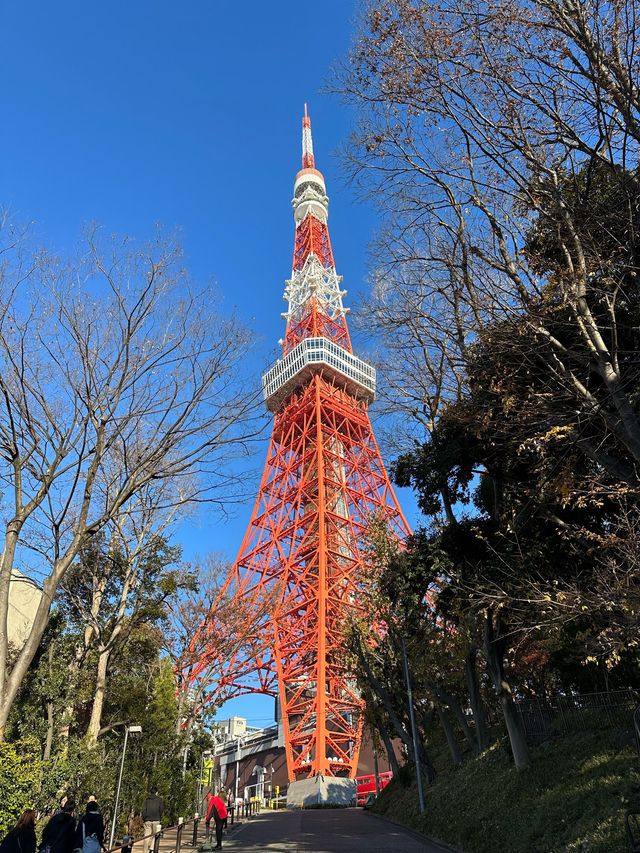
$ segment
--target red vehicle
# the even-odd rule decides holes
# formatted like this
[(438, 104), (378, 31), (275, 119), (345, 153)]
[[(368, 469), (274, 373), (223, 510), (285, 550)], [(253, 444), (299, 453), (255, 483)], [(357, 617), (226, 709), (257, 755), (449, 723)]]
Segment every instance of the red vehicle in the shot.
[[(364, 806), (370, 794), (376, 795), (375, 775), (371, 775), (361, 776), (356, 778), (357, 788), (357, 806)], [(393, 777), (393, 771), (386, 771), (378, 774), (378, 783), (379, 791), (382, 791), (389, 783)]]

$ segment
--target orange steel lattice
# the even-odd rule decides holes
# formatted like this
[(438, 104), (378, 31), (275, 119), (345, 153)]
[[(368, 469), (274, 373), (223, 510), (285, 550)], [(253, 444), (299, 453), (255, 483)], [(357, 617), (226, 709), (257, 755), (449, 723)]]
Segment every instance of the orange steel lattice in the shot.
[(328, 205), (323, 176), (314, 167), (310, 122), (305, 109), (303, 124), (303, 169), (296, 175), (294, 205), (296, 239), (292, 277), (285, 292), (289, 306), (283, 356), (263, 378), (266, 402), (276, 417), (262, 480), (248, 530), (222, 594), (232, 597), (245, 618), (246, 634), (229, 660), (218, 660), (215, 605), (203, 630), (210, 643), (193, 676), (215, 665), (220, 671), (217, 699), (250, 691), (271, 693), (279, 697), (290, 781), (319, 774), (356, 778), (361, 735), (363, 703), (345, 662), (344, 635), (347, 616), (357, 611), (364, 565), (367, 527), (372, 517), (385, 520), (393, 534), (403, 540), (409, 531), (391, 486), (374, 437), (367, 409), (373, 397), (375, 371), (352, 353), (337, 274), (334, 267), (327, 225)]

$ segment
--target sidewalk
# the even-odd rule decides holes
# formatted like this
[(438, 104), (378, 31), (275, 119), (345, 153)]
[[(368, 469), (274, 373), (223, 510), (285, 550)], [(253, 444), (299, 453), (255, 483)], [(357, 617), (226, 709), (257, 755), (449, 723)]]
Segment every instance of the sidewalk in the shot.
[(265, 811), (247, 820), (223, 838), (223, 848), (231, 851), (259, 853), (446, 853), (452, 849), (432, 842), (400, 826), (381, 819), (377, 819), (357, 808), (342, 809), (322, 809), (287, 811)]

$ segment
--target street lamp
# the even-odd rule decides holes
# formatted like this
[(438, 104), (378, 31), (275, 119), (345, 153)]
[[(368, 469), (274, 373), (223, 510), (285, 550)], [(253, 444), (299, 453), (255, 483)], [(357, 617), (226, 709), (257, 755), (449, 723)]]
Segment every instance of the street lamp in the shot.
[(113, 815), (112, 820), (109, 849), (113, 848), (118, 811), (119, 799), (121, 786), (128, 738), (129, 734), (142, 734), (142, 727), (138, 725), (125, 726), (125, 735), (122, 754), (117, 788)]

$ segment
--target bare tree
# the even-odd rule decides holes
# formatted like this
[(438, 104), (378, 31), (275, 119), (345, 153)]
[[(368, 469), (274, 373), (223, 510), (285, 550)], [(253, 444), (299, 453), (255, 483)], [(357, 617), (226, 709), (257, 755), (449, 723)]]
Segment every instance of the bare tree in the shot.
[[(172, 482), (170, 504), (181, 508), (206, 499), (223, 502), (234, 479), (230, 462), (256, 431), (256, 394), (249, 393), (240, 373), (250, 336), (236, 321), (217, 314), (212, 290), (193, 291), (183, 270), (180, 249), (160, 235), (152, 244), (138, 245), (128, 239), (104, 241), (96, 230), (88, 234), (79, 257), (68, 261), (29, 251), (6, 230), (5, 264), (0, 268), (3, 311), (0, 317), (0, 478), (5, 487), (3, 510), (5, 534), (0, 564), (0, 734), (4, 729), (11, 706), (44, 631), (54, 594), (85, 542), (108, 525), (128, 515), (148, 486)], [(8, 660), (7, 616), (11, 571), (16, 563), (41, 573), (43, 594), (29, 637), (14, 662)]]
[[(361, 108), (362, 121), (347, 155), (355, 178), (384, 205), (386, 229), (374, 295), (379, 326), (402, 330), (389, 349), (409, 356), (408, 367), (423, 361), (424, 411), (391, 369), (393, 397), (428, 423), (444, 400), (458, 393), (467, 347), (498, 323), (524, 322), (545, 368), (550, 393), (565, 396), (575, 442), (613, 476), (637, 488), (640, 457), (640, 421), (634, 401), (639, 379), (638, 364), (627, 334), (629, 301), (637, 295), (640, 114), (637, 0), (499, 0), (489, 5), (476, 0), (441, 0), (427, 5), (416, 0), (372, 0), (367, 5), (359, 38), (339, 88)], [(604, 222), (593, 214), (606, 182), (616, 213)], [(524, 347), (518, 357), (531, 360), (531, 351)]]

